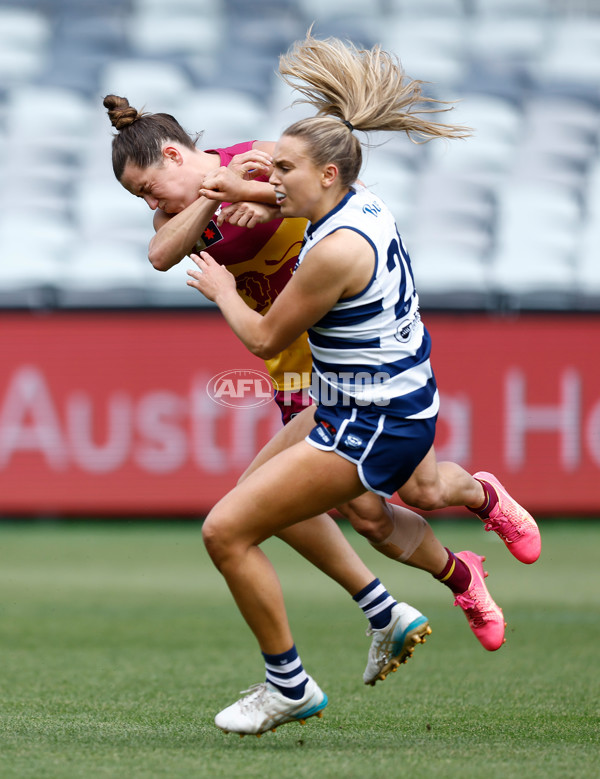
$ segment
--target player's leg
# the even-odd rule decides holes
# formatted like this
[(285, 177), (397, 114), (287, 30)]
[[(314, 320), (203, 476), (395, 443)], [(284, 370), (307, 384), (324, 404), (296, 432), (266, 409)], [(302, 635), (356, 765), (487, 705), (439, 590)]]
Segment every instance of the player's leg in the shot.
[[(424, 519), (409, 509), (391, 504), (373, 493), (366, 492), (354, 500), (337, 507), (339, 512), (350, 521), (355, 530), (365, 537), (380, 552), (388, 557), (435, 574), (442, 570), (447, 560), (447, 554)], [(277, 535), (317, 567), (343, 586), (353, 596), (368, 583), (365, 579), (368, 570), (350, 546), (337, 525), (326, 513), (279, 531)], [(314, 426), (314, 406), (309, 406), (278, 431), (259, 453), (241, 477), (241, 481), (279, 452), (304, 439)]]
[[(339, 512), (350, 521), (355, 530), (365, 537), (381, 553), (394, 559), (436, 574), (445, 566), (447, 556), (424, 519), (411, 510), (391, 504), (373, 493), (366, 492), (354, 500), (337, 507)], [(358, 591), (359, 582), (356, 577), (364, 566), (348, 555), (340, 555), (335, 552), (335, 544), (341, 551), (342, 545), (348, 545), (337, 525), (325, 515), (308, 520), (281, 531), (277, 535), (310, 561), (337, 581), (352, 594)], [(305, 408), (283, 427), (262, 449), (241, 477), (241, 481), (276, 454), (304, 439), (314, 426), (314, 405)], [(339, 558), (335, 570), (328, 570), (330, 559)], [(355, 572), (349, 574), (350, 566)]]
[[(381, 583), (365, 565), (344, 536), (337, 523), (326, 512), (281, 530), (275, 534), (297, 551), (320, 570), (342, 586), (359, 606), (369, 621), (369, 634), (373, 636), (366, 670), (363, 676), (365, 683), (372, 684), (378, 679), (383, 681), (389, 671), (394, 670), (411, 656), (417, 643), (425, 642), (425, 636), (431, 632), (427, 618), (407, 603), (394, 601)], [(240, 483), (278, 453), (303, 440), (314, 426), (314, 406), (306, 408), (287, 423), (261, 451), (240, 479)], [(379, 644), (394, 646), (395, 651), (390, 655), (376, 650)]]
[[(428, 522), (409, 509), (391, 504), (373, 493), (367, 492), (338, 507), (339, 512), (381, 553), (398, 561), (428, 572), (447, 586), (456, 596), (456, 604), (462, 607), (473, 631), (484, 647), (491, 650), (499, 648), (504, 641), (504, 618), (482, 582), (466, 561), (441, 544)], [(325, 573), (339, 583), (355, 598), (373, 582), (374, 577), (346, 540), (337, 525), (324, 514), (280, 531), (277, 535)], [(452, 463), (443, 463), (440, 475), (432, 448), (408, 481), (412, 491), (407, 490), (408, 498), (433, 501), (456, 500), (471, 491), (475, 504), (481, 496), (477, 490), (482, 486), (465, 471)], [(303, 439), (315, 424), (313, 408), (307, 408), (280, 431), (266, 446), (244, 474), (243, 479), (280, 451)], [(377, 623), (370, 620), (370, 627), (374, 636), (364, 677), (367, 684), (386, 675), (381, 673), (388, 663), (381, 662), (377, 647), (379, 641), (386, 642), (391, 623), (378, 632)], [(476, 582), (479, 588), (474, 608), (470, 604), (469, 590)], [(396, 653), (403, 660), (411, 655)], [(454, 487), (450, 477), (454, 477), (459, 487)], [(407, 651), (415, 645), (408, 641)], [(449, 478), (448, 486), (443, 477)]]
[[(337, 502), (350, 499), (363, 490), (355, 465), (333, 453), (322, 452), (301, 441), (252, 473), (214, 507), (204, 523), (203, 535), (208, 552), (223, 575), (244, 618), (256, 637), (263, 653), (266, 667), (266, 682), (217, 715), (215, 723), (224, 730), (242, 733), (260, 733), (279, 724), (317, 714), (326, 704), (327, 698), (304, 670), (290, 631), (278, 577), (268, 559), (258, 546), (262, 541), (310, 514), (317, 514)], [(412, 653), (406, 647), (413, 648), (429, 630), (426, 618), (405, 604), (397, 604), (380, 584), (360, 594), (360, 605), (368, 615), (384, 616), (391, 623), (385, 668), (378, 666), (371, 670), (379, 676), (364, 681), (371, 683), (384, 676)], [(397, 659), (392, 654), (396, 651), (403, 654)]]
[(539, 530), (532, 516), (513, 499), (494, 475), (483, 471), (477, 473), (473, 476), (456, 463), (448, 462), (437, 462), (433, 446), (411, 477), (397, 492), (406, 504), (425, 510), (431, 510), (455, 506), (465, 506), (484, 522), (486, 530), (496, 532), (516, 559), (528, 564), (537, 561), (541, 550), (541, 540)]
[[(466, 561), (441, 544), (426, 521), (410, 509), (390, 504), (378, 495), (367, 492), (337, 507), (341, 514), (381, 553), (408, 565), (427, 571), (451, 590), (456, 596), (455, 604), (462, 607), (473, 631), (484, 647), (490, 650), (499, 648), (504, 640), (504, 617), (484, 586), (479, 586), (480, 579)], [(339, 583), (360, 603), (360, 594), (370, 584), (374, 587), (373, 576), (346, 540), (336, 523), (324, 514), (296, 524), (277, 533), (280, 538), (290, 545), (322, 571)], [(407, 483), (418, 485), (407, 495), (415, 499), (441, 500), (444, 493), (450, 501), (461, 492), (447, 488), (442, 476), (456, 475), (461, 489), (466, 490), (475, 483), (474, 496), (481, 485), (465, 471), (452, 463), (444, 464), (440, 475), (432, 447)], [(280, 451), (292, 445), (295, 440), (302, 440), (314, 425), (314, 411), (308, 407), (277, 433), (242, 476), (242, 480)], [(374, 636), (364, 677), (367, 684), (386, 677), (382, 671), (387, 667), (377, 650), (378, 643), (387, 641), (391, 622), (378, 631), (377, 623), (370, 619), (370, 628)], [(479, 587), (475, 607), (471, 607), (470, 589), (476, 582)], [(402, 661), (411, 655), (395, 653)], [(411, 651), (415, 645), (408, 641), (406, 648)], [(404, 623), (413, 622), (405, 614)]]
[(366, 492), (357, 498), (337, 508), (340, 513), (349, 520), (356, 531), (365, 537), (374, 548), (382, 554), (392, 559), (427, 571), (434, 574), (439, 572), (445, 564), (445, 556), (442, 545), (437, 540), (430, 526), (424, 518), (410, 509), (390, 503), (380, 496), (370, 492)]
[[(536, 559), (539, 554), (539, 532), (533, 519), (504, 492), (502, 487), (491, 474), (483, 474), (488, 480), (473, 477), (456, 464), (448, 462), (437, 464), (433, 446), (410, 478), (398, 491), (403, 500), (431, 509), (462, 505), (469, 507), (477, 513), (484, 507), (483, 520), (487, 516), (502, 517), (495, 520), (495, 526), (485, 527), (497, 531), (515, 557), (526, 562), (534, 561), (524, 559), (523, 549)], [(482, 645), (490, 651), (498, 649), (504, 641), (505, 622), (502, 611), (494, 602), (484, 582), (487, 573), (483, 569), (482, 564), (485, 558), (468, 551), (455, 553), (445, 548), (447, 559), (443, 569), (433, 575), (455, 592), (455, 605), (462, 607), (472, 630)], [(498, 490), (493, 493), (488, 489), (488, 483)]]
[(428, 511), (453, 506), (479, 507), (483, 502), (485, 497), (483, 486), (458, 464), (449, 462), (437, 463), (434, 447), (431, 448), (405, 484), (397, 491), (404, 502), (413, 507)]
[(251, 474), (219, 502), (208, 515), (203, 528), (203, 537), (210, 556), (225, 578), (240, 611), (257, 639), (265, 660), (266, 681), (251, 689), (249, 694), (217, 714), (215, 722), (221, 729), (242, 734), (263, 732), (293, 720), (303, 720), (322, 711), (328, 699), (303, 667), (291, 634), (279, 580), (269, 560), (259, 547), (260, 542), (309, 515), (321, 513), (339, 499), (351, 497), (362, 490), (355, 467), (335, 454), (324, 454), (302, 441)]
[(504, 619), (501, 611), (494, 602), (483, 582), (484, 575), (481, 566), (482, 559), (470, 552), (455, 553), (442, 545), (427, 522), (413, 511), (384, 501), (372, 493), (366, 493), (340, 508), (360, 533), (362, 528), (384, 527), (387, 516), (387, 535), (377, 542), (369, 541), (373, 546), (387, 556), (411, 566), (428, 572), (450, 589), (455, 594), (455, 605), (461, 606), (475, 635), (485, 648), (491, 651), (499, 648), (504, 641)]
[(359, 494), (363, 489), (355, 465), (332, 453), (321, 452), (303, 441), (272, 458), (242, 481), (213, 508), (204, 523), (203, 536), (210, 556), (225, 578), (243, 615), (256, 636), (263, 651), (271, 653), (285, 651), (291, 638), (285, 617), (283, 601), (276, 574), (258, 544), (307, 517), (321, 513), (336, 503)]
[[(342, 586), (351, 596), (355, 596), (374, 580), (374, 576), (348, 542), (338, 525), (326, 512), (280, 530), (276, 535), (324, 573)], [(309, 406), (291, 420), (266, 444), (240, 478), (241, 482), (277, 454), (304, 439), (307, 434), (314, 426), (314, 406)]]

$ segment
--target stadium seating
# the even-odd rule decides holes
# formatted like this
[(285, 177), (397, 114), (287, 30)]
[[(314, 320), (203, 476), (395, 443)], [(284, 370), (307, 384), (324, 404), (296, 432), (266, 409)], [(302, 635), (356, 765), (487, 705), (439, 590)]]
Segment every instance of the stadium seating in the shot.
[(43, 14), (33, 9), (0, 6), (0, 84), (5, 85), (27, 84), (41, 74), (46, 64), (49, 44), (52, 32), (50, 20)]
[[(383, 135), (384, 144), (365, 149), (361, 179), (389, 203), (411, 255), (424, 305), (446, 308), (600, 310), (600, 273), (596, 250), (600, 240), (600, 10), (594, 3), (541, 0), (378, 0), (368, 4), (354, 0), (222, 0), (86, 0), (0, 0), (0, 307), (97, 306), (206, 306), (186, 285), (184, 267), (161, 274), (152, 270), (145, 257), (152, 217), (146, 206), (121, 190), (112, 173), (110, 161), (111, 130), (101, 100), (109, 92), (126, 95), (137, 108), (172, 112), (192, 135), (200, 132), (203, 148), (255, 138), (275, 139), (289, 123), (312, 112), (306, 105), (290, 106), (296, 94), (276, 77), (277, 57), (314, 22), (316, 34), (353, 38), (360, 46), (378, 43), (397, 54), (409, 76), (423, 80), (430, 96), (457, 102), (442, 120), (474, 128), (469, 140), (416, 145), (403, 136)], [(29, 241), (18, 240), (19, 230), (27, 229)]]
[(143, 245), (122, 240), (111, 239), (98, 239), (90, 244), (71, 246), (64, 259), (64, 275), (58, 295), (60, 305), (64, 307), (96, 306), (113, 308), (145, 306), (148, 302), (147, 295), (148, 278), (153, 271), (147, 262)]

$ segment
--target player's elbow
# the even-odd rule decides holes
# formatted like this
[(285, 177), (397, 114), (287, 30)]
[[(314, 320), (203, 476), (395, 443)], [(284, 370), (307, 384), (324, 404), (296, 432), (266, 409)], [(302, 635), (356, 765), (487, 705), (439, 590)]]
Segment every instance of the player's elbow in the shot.
[(263, 360), (269, 360), (277, 356), (281, 350), (276, 348), (271, 345), (267, 343), (262, 342), (254, 345), (251, 350), (253, 354)]
[(150, 263), (155, 270), (162, 271), (168, 270), (174, 263), (169, 261), (164, 252), (152, 248), (151, 246), (148, 252), (148, 258)]
[(263, 331), (256, 334), (255, 340), (250, 348), (254, 355), (263, 360), (269, 360), (279, 355), (284, 347), (280, 344), (274, 334)]
[(151, 240), (148, 246), (148, 259), (155, 270), (162, 271), (167, 271), (181, 261), (186, 253), (180, 253), (173, 247), (163, 240), (159, 240), (158, 235), (155, 235)]
[(251, 318), (247, 318), (236, 332), (249, 350), (256, 356), (263, 360), (269, 360), (278, 356), (291, 342), (286, 334), (277, 325), (277, 320), (272, 317), (270, 310), (265, 316), (258, 316), (254, 314)]

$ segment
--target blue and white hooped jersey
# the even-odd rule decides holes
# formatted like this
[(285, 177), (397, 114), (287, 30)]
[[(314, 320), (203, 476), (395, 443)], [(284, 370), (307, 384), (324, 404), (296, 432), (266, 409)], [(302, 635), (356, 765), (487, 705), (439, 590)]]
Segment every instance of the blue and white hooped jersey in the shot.
[(364, 237), (374, 250), (375, 262), (373, 276), (363, 291), (356, 296), (342, 299), (309, 330), (309, 341), (313, 359), (314, 375), (312, 393), (318, 403), (361, 405), (375, 404), (382, 407), (382, 412), (406, 418), (423, 419), (435, 416), (439, 408), (439, 397), (430, 361), (430, 337), (420, 318), (417, 296), (409, 257), (404, 247), (391, 212), (378, 197), (363, 187), (356, 187), (330, 212), (318, 222), (307, 227), (305, 243), (299, 255), (298, 266), (316, 243), (339, 229), (350, 229)]

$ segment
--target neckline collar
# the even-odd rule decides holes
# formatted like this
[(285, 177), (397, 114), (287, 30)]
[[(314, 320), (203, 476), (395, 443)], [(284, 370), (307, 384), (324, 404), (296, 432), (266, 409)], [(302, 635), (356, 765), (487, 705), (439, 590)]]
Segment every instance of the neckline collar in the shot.
[(352, 187), (349, 192), (345, 195), (339, 203), (315, 223), (309, 223), (307, 230), (307, 236), (310, 237), (314, 231), (316, 231), (322, 224), (346, 205), (350, 198), (356, 194), (356, 192)]

